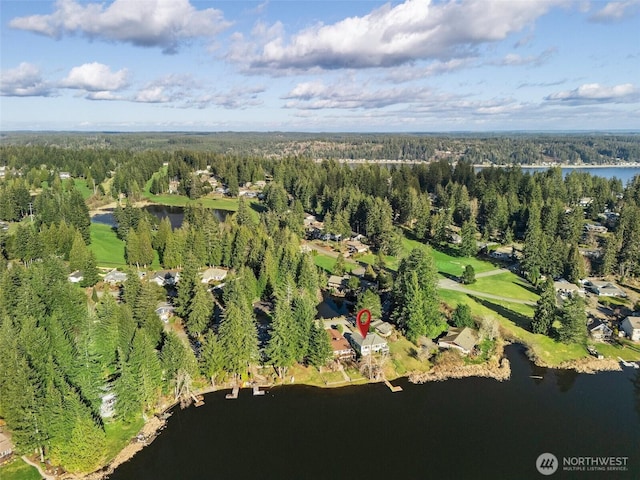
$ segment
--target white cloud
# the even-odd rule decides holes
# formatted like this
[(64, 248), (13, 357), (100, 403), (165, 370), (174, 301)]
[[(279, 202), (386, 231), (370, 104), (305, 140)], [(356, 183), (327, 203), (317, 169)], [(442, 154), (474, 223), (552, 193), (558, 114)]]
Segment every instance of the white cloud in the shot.
[(127, 69), (122, 69), (116, 72), (112, 72), (109, 66), (97, 62), (93, 62), (72, 68), (67, 77), (60, 82), (60, 86), (72, 89), (80, 89), (92, 92), (109, 91), (114, 91), (122, 89), (128, 86), (128, 73)]
[(5, 96), (16, 96), (20, 97), (33, 96), (50, 96), (53, 92), (51, 85), (44, 81), (42, 78), (40, 70), (37, 66), (23, 61), (18, 67), (2, 71), (0, 82), (0, 95)]
[(193, 89), (199, 87), (190, 75), (171, 74), (159, 78), (152, 82), (147, 84), (136, 93), (132, 100), (136, 102), (147, 103), (168, 103), (184, 97), (190, 93)]
[(224, 20), (223, 12), (212, 8), (198, 10), (190, 4), (189, 0), (116, 0), (106, 6), (102, 3), (81, 3), (75, 0), (57, 0), (54, 13), (47, 15), (36, 15), (15, 18), (9, 23), (12, 27), (56, 38), (71, 34), (80, 33), (90, 38), (98, 38), (106, 40), (126, 42), (145, 47), (161, 47), (165, 53), (175, 53), (182, 40), (198, 37), (211, 37), (229, 27), (230, 23)]
[(443, 97), (435, 94), (429, 89), (425, 87), (416, 87), (369, 89), (369, 85), (354, 81), (348, 83), (344, 81), (338, 81), (328, 86), (321, 82), (304, 82), (295, 86), (283, 99), (288, 100), (285, 104), (285, 108), (290, 108), (306, 110), (333, 109), (377, 109), (400, 104), (415, 104), (433, 100), (438, 97), (442, 101)]
[(512, 53), (505, 55), (505, 57), (493, 64), (504, 66), (519, 66), (530, 65), (537, 66), (541, 65), (551, 58), (556, 53), (557, 49), (555, 48), (549, 48), (537, 55), (524, 56)]
[(545, 100), (553, 102), (565, 102), (575, 105), (595, 103), (634, 103), (640, 101), (640, 90), (630, 83), (618, 85), (611, 87), (595, 83), (584, 84), (575, 89), (557, 92), (547, 96)]
[(473, 55), (478, 45), (501, 40), (533, 24), (537, 18), (545, 14), (559, 0), (535, 1), (467, 0), (431, 4), (429, 0), (407, 0), (399, 5), (386, 4), (361, 17), (351, 17), (330, 25), (318, 24), (300, 31), (288, 39), (281, 33), (263, 42), (261, 48), (252, 50), (252, 54), (248, 55), (251, 46), (244, 38), (237, 38), (236, 50), (243, 55), (230, 54), (229, 59), (241, 62), (248, 62), (250, 67), (261, 69), (290, 69), (307, 70), (317, 66), (323, 69), (389, 67), (426, 59), (438, 59), (443, 61)]
[(621, 21), (630, 18), (640, 12), (640, 0), (627, 0), (625, 1), (611, 1), (600, 10), (589, 17), (589, 21), (600, 23), (611, 23)]
[(237, 87), (228, 91), (209, 93), (205, 93), (188, 100), (180, 107), (185, 108), (196, 108), (203, 109), (211, 106), (222, 107), (228, 109), (244, 109), (253, 106), (257, 106), (263, 103), (258, 97), (260, 93), (264, 92), (265, 88), (261, 86), (256, 86), (252, 87)]

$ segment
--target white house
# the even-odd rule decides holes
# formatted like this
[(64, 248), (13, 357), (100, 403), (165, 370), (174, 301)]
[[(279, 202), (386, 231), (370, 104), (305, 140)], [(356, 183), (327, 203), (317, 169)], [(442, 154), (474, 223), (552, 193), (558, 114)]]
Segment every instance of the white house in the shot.
[(223, 269), (215, 268), (209, 268), (202, 273), (202, 278), (201, 282), (206, 284), (212, 281), (221, 281), (225, 279), (229, 271)]
[(123, 272), (118, 271), (116, 268), (107, 273), (104, 278), (104, 282), (109, 284), (114, 285), (125, 282), (127, 279), (127, 274)]
[(158, 316), (163, 322), (168, 323), (169, 318), (173, 315), (174, 310), (173, 306), (166, 303), (163, 303), (159, 304), (155, 311), (155, 312)]
[(367, 356), (373, 353), (379, 352), (380, 353), (389, 353), (389, 349), (387, 341), (375, 333), (369, 332), (364, 340), (359, 332), (355, 332), (349, 335), (349, 341), (357, 352), (362, 356)]
[(83, 275), (79, 270), (75, 270), (77, 271), (72, 272), (68, 277), (69, 282), (74, 283), (78, 283), (82, 281), (83, 279)]
[(621, 324), (621, 328), (632, 341), (640, 341), (640, 315), (633, 315), (627, 317), (623, 320)]
[(605, 281), (591, 280), (584, 284), (588, 290), (600, 296), (621, 297), (625, 297), (628, 295), (620, 287), (615, 284), (611, 282)]

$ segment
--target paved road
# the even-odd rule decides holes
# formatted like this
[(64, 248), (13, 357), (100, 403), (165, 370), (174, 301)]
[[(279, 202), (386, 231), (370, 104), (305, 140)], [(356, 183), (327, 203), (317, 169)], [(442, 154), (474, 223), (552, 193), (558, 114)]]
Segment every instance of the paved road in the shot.
[[(480, 292), (469, 289), (454, 281), (449, 279), (441, 279), (438, 284), (439, 288), (447, 290), (451, 290), (479, 297), (495, 300), (506, 302), (522, 304), (534, 306), (537, 304), (534, 302), (518, 299)], [(489, 271), (484, 273), (490, 273)]]
[(501, 268), (499, 269), (491, 270), (486, 272), (478, 273), (475, 276), (476, 279), (491, 276), (497, 275), (510, 272), (511, 271), (505, 268)]

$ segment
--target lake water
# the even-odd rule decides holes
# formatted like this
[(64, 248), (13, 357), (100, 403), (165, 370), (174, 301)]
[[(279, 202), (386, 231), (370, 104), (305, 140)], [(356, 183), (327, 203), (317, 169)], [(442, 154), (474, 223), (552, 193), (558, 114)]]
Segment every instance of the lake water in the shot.
[(404, 392), (392, 393), (382, 384), (325, 389), (302, 386), (275, 387), (263, 397), (253, 397), (248, 389), (241, 390), (238, 400), (224, 400), (225, 390), (207, 395), (203, 407), (175, 411), (166, 428), (155, 441), (112, 474), (111, 480), (184, 480), (253, 478), (258, 479), (542, 479), (535, 467), (537, 456), (550, 451), (562, 462), (564, 457), (628, 456), (626, 472), (570, 472), (558, 470), (550, 479), (640, 479), (640, 370), (626, 369), (622, 372), (605, 372), (593, 375), (543, 369), (533, 366), (525, 356), (521, 346), (508, 346), (506, 352), (512, 363), (512, 380), (505, 382), (474, 378), (415, 385), (401, 379), (392, 383), (403, 386)]
[[(621, 180), (624, 187), (635, 175), (640, 175), (640, 167), (606, 167), (596, 168), (585, 167), (581, 168), (563, 168), (562, 173), (564, 178), (569, 172), (574, 171), (588, 173), (594, 176), (598, 176), (610, 179), (615, 177)], [(545, 171), (549, 168), (543, 167), (522, 167), (523, 172), (528, 172)], [(476, 171), (481, 170), (483, 167), (477, 167)]]
[[(184, 208), (180, 206), (172, 206), (156, 204), (153, 204), (142, 207), (142, 209), (150, 213), (160, 220), (168, 216), (173, 229), (180, 228), (184, 219)], [(90, 219), (94, 223), (100, 223), (112, 226), (117, 226), (112, 211), (104, 213), (95, 215)], [(226, 210), (212, 209), (218, 220), (223, 221), (230, 212)]]

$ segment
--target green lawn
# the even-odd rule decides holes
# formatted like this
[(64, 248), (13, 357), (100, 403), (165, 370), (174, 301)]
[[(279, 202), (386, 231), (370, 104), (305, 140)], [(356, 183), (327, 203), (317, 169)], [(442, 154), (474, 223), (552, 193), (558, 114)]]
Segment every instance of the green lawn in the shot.
[[(92, 223), (90, 228), (91, 242), (89, 248), (96, 254), (97, 265), (103, 267), (123, 267), (127, 265), (125, 258), (125, 242), (119, 239), (116, 233), (110, 226), (96, 223)], [(153, 271), (161, 268), (157, 252), (154, 251), (154, 260), (150, 267)]]
[(117, 267), (121, 267), (126, 266), (125, 257), (125, 242), (118, 238), (115, 231), (109, 226), (104, 224), (92, 223), (90, 227), (91, 245), (88, 247), (95, 253), (98, 266)]
[(105, 424), (105, 428), (107, 443), (106, 459), (110, 462), (139, 431), (142, 427), (144, 423), (141, 417), (130, 424), (125, 424), (121, 422), (111, 422)]
[(80, 192), (85, 200), (93, 194), (93, 191), (87, 186), (86, 181), (84, 178), (75, 178), (74, 181), (75, 188)]
[[(313, 256), (315, 265), (321, 268), (330, 273), (332, 273), (337, 259), (326, 255), (319, 253)], [(358, 266), (352, 263), (345, 259), (345, 271), (350, 272)]]
[(533, 291), (533, 287), (520, 277), (511, 272), (506, 272), (501, 274), (480, 278), (474, 283), (469, 285), (465, 285), (465, 288), (476, 291), (522, 300), (526, 300), (535, 302), (540, 297)]
[(533, 314), (533, 307), (505, 302), (495, 303), (490, 300), (470, 296), (460, 292), (441, 290), (440, 295), (442, 300), (452, 307), (462, 303), (469, 305), (475, 317), (486, 318), (493, 318), (499, 323), (505, 337), (512, 340), (525, 344), (543, 361), (549, 365), (557, 365), (565, 361), (574, 360), (588, 355), (584, 345), (576, 344), (565, 345), (546, 336), (532, 333), (526, 329)]
[(438, 271), (448, 275), (452, 275), (457, 277), (462, 275), (464, 269), (467, 265), (471, 265), (475, 269), (476, 274), (497, 269), (494, 265), (489, 262), (474, 258), (456, 257), (432, 248), (432, 255), (435, 261)]
[(0, 478), (3, 480), (43, 480), (36, 468), (29, 465), (19, 458), (4, 466), (0, 467)]

